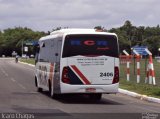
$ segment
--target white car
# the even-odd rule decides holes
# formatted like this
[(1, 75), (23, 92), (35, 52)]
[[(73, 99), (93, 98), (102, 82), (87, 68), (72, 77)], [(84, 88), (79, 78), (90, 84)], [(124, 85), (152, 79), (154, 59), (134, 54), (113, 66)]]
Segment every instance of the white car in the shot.
[(34, 58), (34, 55), (32, 54), (31, 53), (30, 58)]
[(27, 58), (27, 55), (26, 54), (22, 54), (22, 58)]

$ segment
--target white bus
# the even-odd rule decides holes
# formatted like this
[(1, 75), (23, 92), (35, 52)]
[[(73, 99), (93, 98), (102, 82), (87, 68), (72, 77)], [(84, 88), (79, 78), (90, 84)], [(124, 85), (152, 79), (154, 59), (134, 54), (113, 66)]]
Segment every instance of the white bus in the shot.
[(113, 33), (99, 32), (94, 29), (61, 29), (63, 30), (54, 31), (49, 35), (45, 37), (40, 38), (39, 43), (39, 50), (36, 50), (38, 54), (36, 60), (35, 83), (37, 87), (38, 91), (47, 90), (50, 92), (51, 97), (53, 97), (57, 94), (70, 94), (74, 93), (81, 94), (85, 94), (89, 95), (93, 99), (100, 100), (103, 94), (109, 94), (118, 92), (119, 82), (119, 49), (117, 35)]

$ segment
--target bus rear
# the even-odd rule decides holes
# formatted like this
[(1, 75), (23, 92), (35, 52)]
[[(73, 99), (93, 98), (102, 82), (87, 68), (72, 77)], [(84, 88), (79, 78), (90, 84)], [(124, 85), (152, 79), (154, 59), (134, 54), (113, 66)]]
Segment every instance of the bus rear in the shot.
[(61, 61), (61, 80), (60, 84), (61, 88), (61, 93), (95, 93), (99, 94), (106, 93), (116, 93), (118, 92), (119, 82), (119, 63), (118, 42), (117, 38), (115, 34), (103, 33), (95, 33), (93, 34), (67, 34), (64, 38)]

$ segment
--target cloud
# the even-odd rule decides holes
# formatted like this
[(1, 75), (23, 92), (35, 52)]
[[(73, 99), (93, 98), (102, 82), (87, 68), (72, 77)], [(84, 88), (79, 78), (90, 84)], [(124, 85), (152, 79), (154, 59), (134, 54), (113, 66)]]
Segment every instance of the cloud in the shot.
[(118, 27), (123, 24), (126, 20), (130, 20), (135, 25), (144, 25), (146, 26), (159, 24), (160, 19), (159, 12), (160, 12), (159, 7), (160, 1), (156, 0), (0, 0), (0, 28), (3, 29), (16, 26), (29, 27), (35, 30), (46, 31), (52, 30), (53, 28), (61, 26), (62, 27), (76, 27), (93, 28), (94, 26), (101, 25), (107, 28)]

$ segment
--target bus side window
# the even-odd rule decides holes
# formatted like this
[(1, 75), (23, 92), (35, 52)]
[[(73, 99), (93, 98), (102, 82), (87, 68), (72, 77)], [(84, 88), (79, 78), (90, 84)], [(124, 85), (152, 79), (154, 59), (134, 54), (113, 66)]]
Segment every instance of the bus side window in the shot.
[(40, 45), (40, 49), (38, 57), (38, 61), (43, 62), (48, 62), (49, 60), (48, 55), (49, 57), (49, 52), (48, 48), (49, 50), (48, 44), (49, 44), (48, 40), (41, 42)]

